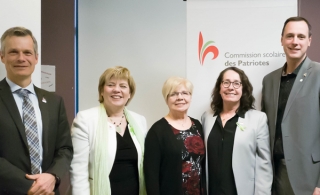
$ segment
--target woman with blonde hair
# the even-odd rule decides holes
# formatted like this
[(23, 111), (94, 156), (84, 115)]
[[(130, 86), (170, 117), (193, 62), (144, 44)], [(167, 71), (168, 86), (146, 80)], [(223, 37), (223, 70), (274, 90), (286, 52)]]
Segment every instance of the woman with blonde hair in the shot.
[(162, 91), (163, 96), (169, 109), (169, 113), (158, 121), (152, 125), (147, 135), (145, 143), (145, 151), (144, 164), (147, 193), (151, 195), (205, 195), (205, 172), (204, 168), (205, 150), (203, 139), (202, 127), (199, 121), (188, 116), (187, 112), (191, 102), (193, 89), (192, 83), (186, 79), (178, 77), (171, 77), (164, 83)]
[(71, 174), (72, 194), (77, 195), (146, 195), (145, 191), (143, 167), (144, 141), (147, 129), (146, 118), (138, 114), (127, 109), (126, 106), (134, 96), (136, 88), (135, 83), (128, 69), (120, 66), (116, 66), (108, 69), (100, 76), (98, 88), (100, 106), (82, 111), (78, 113), (72, 125), (72, 138), (74, 149), (74, 156), (71, 165)]

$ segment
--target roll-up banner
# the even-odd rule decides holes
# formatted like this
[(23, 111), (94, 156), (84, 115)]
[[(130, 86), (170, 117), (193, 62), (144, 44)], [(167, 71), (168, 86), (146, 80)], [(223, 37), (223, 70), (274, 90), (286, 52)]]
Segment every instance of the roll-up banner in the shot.
[(205, 1), (195, 0), (187, 0), (187, 77), (194, 85), (192, 101), (188, 114), (193, 117), (200, 119), (202, 113), (210, 108), (211, 94), (219, 73), (226, 68), (231, 66), (235, 66), (245, 71), (254, 89), (253, 94), (256, 100), (255, 105), (256, 109), (260, 110), (262, 82), (263, 77), (270, 72), (284, 65), (285, 61), (285, 55), (280, 41), (283, 24), (287, 18), (297, 15), (297, 0), (290, 0), (238, 1), (232, 1), (226, 0), (222, 1), (210, 0)]

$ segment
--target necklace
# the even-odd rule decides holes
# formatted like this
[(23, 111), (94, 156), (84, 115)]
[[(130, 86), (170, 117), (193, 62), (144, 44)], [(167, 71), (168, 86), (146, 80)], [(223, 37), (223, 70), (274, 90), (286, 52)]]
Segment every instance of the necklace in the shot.
[(228, 120), (234, 116), (236, 114), (233, 114), (229, 115), (225, 115), (224, 118), (221, 114), (220, 116), (222, 120), (223, 121)]
[(113, 121), (111, 117), (109, 117), (110, 121), (115, 125), (116, 125), (116, 131), (120, 134), (122, 133), (121, 126), (124, 116), (124, 114), (123, 114), (119, 123), (118, 125), (117, 123), (117, 126), (115, 121)]
[(165, 117), (165, 118), (169, 124), (178, 130), (179, 130), (183, 129), (184, 131), (187, 126), (189, 129), (188, 125), (190, 125), (189, 120), (190, 122), (190, 118), (188, 116), (184, 116), (183, 119), (179, 119), (174, 117), (169, 114)]
[(182, 124), (181, 122), (182, 127), (184, 127), (186, 122), (187, 122), (188, 119), (183, 119)]

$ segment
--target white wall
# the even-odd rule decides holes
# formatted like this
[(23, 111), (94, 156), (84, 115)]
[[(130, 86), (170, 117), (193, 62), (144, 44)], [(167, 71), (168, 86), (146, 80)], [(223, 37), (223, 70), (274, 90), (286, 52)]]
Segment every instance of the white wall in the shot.
[(186, 76), (186, 2), (181, 0), (120, 0), (116, 1), (112, 0), (96, 1), (79, 0), (79, 100), (79, 110), (83, 110), (98, 105), (98, 79), (105, 69), (118, 65), (126, 66), (131, 72), (137, 84), (137, 91), (135, 96), (129, 105), (129, 109), (146, 116), (149, 127), (157, 120), (166, 115), (168, 111), (167, 107), (161, 93), (163, 83), (169, 76)]
[[(112, 66), (120, 65), (128, 67), (136, 81), (137, 85), (137, 93), (129, 105), (130, 109), (143, 115), (146, 116), (149, 128), (156, 121), (167, 114), (168, 109), (162, 97), (161, 91), (164, 81), (171, 76), (179, 76), (186, 77), (187, 61), (186, 45), (187, 39), (187, 2), (182, 0), (111, 0), (95, 1), (79, 0), (79, 94), (79, 110), (83, 110), (98, 105), (98, 91), (97, 93), (98, 80), (103, 71)], [(196, 109), (198, 106), (194, 100), (191, 106)], [(240, 0), (236, 0), (248, 3), (251, 1)], [(279, 36), (279, 44), (274, 47), (278, 48), (280, 43), (280, 34)], [(287, 2), (287, 0), (271, 0)], [(193, 116), (199, 119), (198, 115)], [(284, 23), (283, 18), (280, 23)], [(278, 32), (282, 30), (277, 28)], [(292, 2), (296, 0), (289, 0)]]
[[(4, 32), (4, 31), (12, 27), (17, 26), (22, 26), (31, 30), (36, 38), (38, 43), (39, 53), (39, 60), (35, 70), (32, 76), (33, 82), (36, 86), (41, 87), (41, 46), (41, 0), (13, 0), (15, 1), (9, 0), (0, 0), (0, 16), (1, 20), (0, 31), (0, 37)], [(6, 72), (4, 64), (0, 61), (0, 81), (6, 76)]]

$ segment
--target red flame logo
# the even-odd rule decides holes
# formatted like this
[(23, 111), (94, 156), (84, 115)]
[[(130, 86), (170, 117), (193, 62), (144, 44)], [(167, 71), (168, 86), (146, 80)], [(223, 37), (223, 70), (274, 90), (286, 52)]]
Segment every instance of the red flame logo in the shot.
[(203, 39), (201, 31), (200, 31), (199, 35), (198, 52), (198, 56), (200, 64), (203, 65), (204, 60), (206, 56), (208, 53), (212, 53), (213, 55), (212, 61), (213, 60), (218, 57), (219, 53), (219, 51), (217, 47), (211, 44), (215, 42), (211, 41), (206, 42), (203, 46)]

